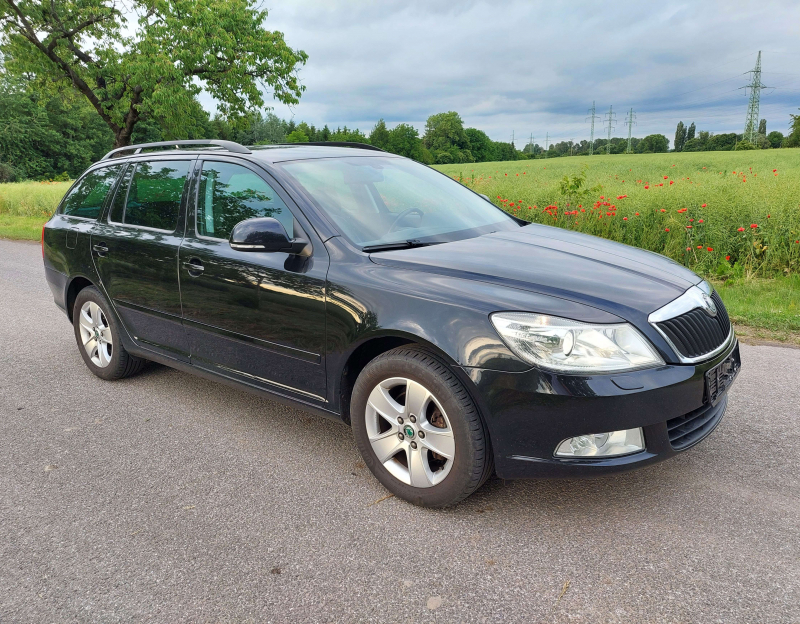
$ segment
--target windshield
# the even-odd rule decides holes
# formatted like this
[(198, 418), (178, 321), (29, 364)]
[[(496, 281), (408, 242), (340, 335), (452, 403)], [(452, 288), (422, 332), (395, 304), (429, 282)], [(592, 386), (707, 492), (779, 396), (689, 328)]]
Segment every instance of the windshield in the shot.
[(283, 169), (300, 184), (343, 234), (358, 247), (369, 247), (411, 241), (422, 243), (448, 242), (500, 230), (516, 229), (520, 226), (505, 213), (452, 179), (410, 160), (390, 157), (346, 157), (295, 161), (282, 163)]

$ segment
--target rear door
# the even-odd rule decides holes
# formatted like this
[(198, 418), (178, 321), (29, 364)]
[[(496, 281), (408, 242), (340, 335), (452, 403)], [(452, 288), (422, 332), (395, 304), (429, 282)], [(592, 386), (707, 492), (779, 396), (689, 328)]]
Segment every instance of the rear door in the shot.
[[(239, 160), (219, 157), (198, 162), (186, 233), (180, 254), (180, 269), (184, 325), (189, 336), (193, 365), (280, 393), (318, 403), (324, 402), (326, 394), (325, 354), (325, 288), (328, 264), (327, 251), (285, 193), (263, 172)], [(282, 223), (290, 237), (303, 236), (312, 241), (312, 257), (303, 258), (285, 253), (246, 252), (233, 250), (228, 242), (231, 230), (239, 221), (262, 216), (274, 217)]]
[(96, 226), (92, 235), (92, 251), (96, 267), (107, 295), (112, 302), (131, 336), (142, 347), (185, 361), (189, 360), (188, 341), (181, 322), (181, 301), (178, 274), (178, 254), (184, 231), (186, 199), (189, 175), (194, 157), (156, 157), (151, 159), (134, 161), (128, 164), (106, 215)]

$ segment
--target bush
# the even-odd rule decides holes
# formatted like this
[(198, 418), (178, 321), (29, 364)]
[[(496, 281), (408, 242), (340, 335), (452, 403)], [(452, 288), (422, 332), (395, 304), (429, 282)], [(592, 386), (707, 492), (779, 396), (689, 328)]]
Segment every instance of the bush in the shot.
[(17, 169), (9, 164), (0, 162), (0, 183), (5, 183), (18, 181), (21, 177)]

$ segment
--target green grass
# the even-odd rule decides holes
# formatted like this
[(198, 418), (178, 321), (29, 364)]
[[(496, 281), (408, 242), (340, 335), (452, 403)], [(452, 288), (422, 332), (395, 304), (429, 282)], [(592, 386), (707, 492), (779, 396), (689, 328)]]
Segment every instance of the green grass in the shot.
[(73, 182), (21, 182), (0, 184), (0, 238), (5, 238), (27, 240), (39, 240), (42, 226), (54, 212), (59, 202)]
[[(524, 219), (593, 234), (666, 255), (702, 274), (724, 276), (731, 274), (767, 277), (800, 272), (800, 239), (800, 149), (572, 157), (543, 160), (447, 165), (436, 167), (480, 193), (488, 195), (495, 204)], [(571, 189), (560, 189), (564, 176), (569, 176)], [(585, 172), (585, 181), (578, 189), (574, 179)]]
[(720, 294), (739, 333), (746, 336), (800, 344), (800, 274), (772, 279), (732, 279), (724, 282), (714, 281), (714, 286)]
[(48, 217), (40, 217), (20, 216), (0, 214), (0, 238), (4, 238), (16, 240), (30, 240), (39, 241), (41, 236), (42, 228)]

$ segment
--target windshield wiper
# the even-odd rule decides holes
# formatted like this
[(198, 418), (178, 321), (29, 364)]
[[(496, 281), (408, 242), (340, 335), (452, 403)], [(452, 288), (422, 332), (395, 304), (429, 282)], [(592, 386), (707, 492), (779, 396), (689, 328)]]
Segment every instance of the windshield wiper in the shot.
[(438, 244), (443, 241), (431, 242), (423, 242), (417, 239), (411, 239), (413, 240), (400, 241), (393, 243), (382, 244), (366, 246), (362, 248), (362, 251), (368, 253), (401, 249), (407, 249), (421, 247)]

